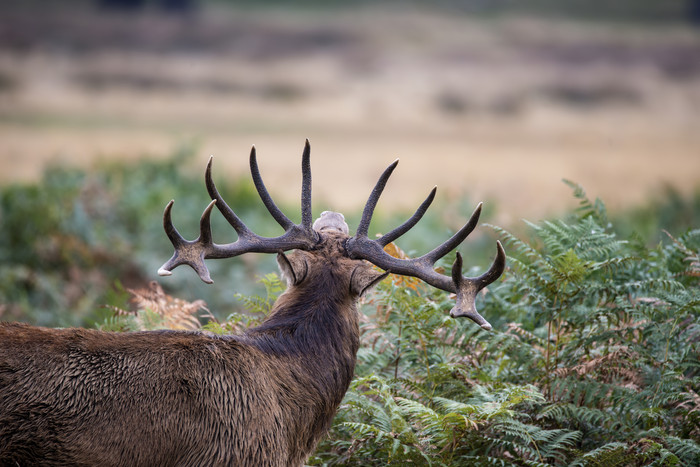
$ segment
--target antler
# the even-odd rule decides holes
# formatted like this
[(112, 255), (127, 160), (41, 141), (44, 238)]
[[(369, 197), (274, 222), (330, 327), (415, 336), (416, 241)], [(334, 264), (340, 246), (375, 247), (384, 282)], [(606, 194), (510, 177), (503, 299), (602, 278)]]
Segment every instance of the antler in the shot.
[(462, 267), (462, 258), (459, 252), (453, 265), (451, 278), (440, 274), (434, 270), (435, 263), (462, 243), (477, 225), (482, 206), (481, 202), (477, 207), (467, 223), (449, 239), (428, 253), (418, 258), (408, 259), (395, 258), (384, 251), (384, 247), (412, 228), (423, 216), (435, 197), (436, 187), (432, 190), (426, 199), (408, 220), (395, 229), (376, 240), (368, 239), (368, 230), (375, 207), (388, 179), (398, 163), (398, 159), (386, 169), (377, 182), (365, 206), (360, 224), (355, 235), (347, 241), (346, 246), (349, 255), (354, 258), (367, 260), (385, 271), (395, 274), (417, 277), (437, 288), (457, 294), (457, 303), (450, 312), (451, 317), (467, 316), (487, 331), (493, 328), (476, 310), (475, 301), (478, 292), (497, 279), (504, 272), (506, 255), (501, 243), (497, 241), (497, 253), (494, 261), (488, 271), (478, 277), (472, 278), (463, 277), (461, 273)]
[[(202, 214), (200, 221), (200, 234), (195, 240), (189, 241), (183, 238), (172, 223), (171, 212), (174, 201), (170, 201), (164, 210), (163, 223), (165, 231), (175, 249), (173, 256), (158, 270), (159, 276), (171, 275), (173, 269), (182, 264), (186, 264), (192, 267), (206, 284), (213, 282), (203, 259), (234, 257), (247, 252), (272, 253), (294, 249), (310, 250), (319, 240), (319, 236), (312, 228), (310, 149), (309, 140), (306, 141), (302, 157), (302, 188), (301, 205), (302, 219), (300, 224), (294, 224), (276, 205), (270, 196), (262, 180), (257, 163), (255, 147), (251, 149), (250, 160), (251, 174), (256, 188), (261, 199), (272, 216), (286, 231), (283, 235), (273, 238), (261, 237), (250, 230), (226, 203), (218, 191), (212, 179), (211, 172), (213, 157), (209, 160), (206, 171), (205, 180), (208, 192), (212, 200)], [(211, 233), (210, 214), (215, 205), (224, 217), (235, 230), (239, 238), (235, 242), (221, 245), (213, 242)]]

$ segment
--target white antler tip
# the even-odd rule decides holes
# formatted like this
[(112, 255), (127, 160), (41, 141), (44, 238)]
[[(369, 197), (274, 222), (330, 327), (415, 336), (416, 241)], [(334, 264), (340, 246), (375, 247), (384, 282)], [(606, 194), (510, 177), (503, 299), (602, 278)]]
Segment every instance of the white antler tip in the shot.
[(163, 276), (168, 276), (172, 275), (172, 272), (166, 269), (161, 267), (158, 271), (158, 275)]

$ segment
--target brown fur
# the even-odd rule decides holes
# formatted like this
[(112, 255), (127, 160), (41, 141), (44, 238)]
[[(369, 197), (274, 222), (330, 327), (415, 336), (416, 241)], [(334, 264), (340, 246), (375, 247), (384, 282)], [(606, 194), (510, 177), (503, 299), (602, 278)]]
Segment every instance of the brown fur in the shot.
[(348, 258), (344, 247), (347, 235), (336, 232), (322, 233), (320, 245), (311, 251), (295, 251), (287, 258), (280, 254), (279, 263), (290, 287), (275, 303), (272, 313), (262, 325), (237, 336), (216, 336), (201, 332), (164, 331), (112, 333), (81, 329), (47, 329), (20, 324), (0, 323), (0, 466), (58, 465), (189, 466), (219, 465), (252, 466), (301, 466), (327, 430), (353, 376), (359, 337), (356, 303), (358, 296), (384, 276), (365, 262)]

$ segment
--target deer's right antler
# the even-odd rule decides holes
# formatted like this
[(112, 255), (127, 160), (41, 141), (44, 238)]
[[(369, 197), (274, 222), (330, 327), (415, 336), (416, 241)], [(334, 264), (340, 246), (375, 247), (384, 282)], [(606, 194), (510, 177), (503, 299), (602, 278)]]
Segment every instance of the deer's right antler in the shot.
[(497, 253), (494, 261), (489, 270), (480, 276), (472, 278), (462, 276), (462, 258), (459, 252), (453, 265), (451, 278), (436, 272), (434, 268), (436, 262), (462, 243), (476, 226), (481, 212), (482, 204), (478, 205), (467, 223), (449, 239), (428, 253), (420, 257), (411, 259), (398, 259), (386, 253), (383, 248), (413, 227), (423, 216), (435, 197), (436, 189), (435, 187), (415, 213), (403, 224), (377, 240), (368, 239), (368, 231), (373, 213), (379, 198), (392, 172), (398, 164), (398, 159), (386, 169), (377, 182), (365, 206), (360, 224), (355, 235), (346, 242), (346, 249), (351, 257), (368, 261), (390, 273), (418, 277), (434, 287), (457, 294), (457, 303), (450, 313), (452, 317), (468, 317), (488, 331), (493, 327), (476, 311), (475, 300), (478, 292), (500, 277), (505, 267), (506, 255), (501, 243), (497, 241)]
[[(250, 156), (250, 169), (255, 186), (262, 201), (272, 216), (286, 230), (283, 235), (273, 238), (261, 237), (250, 230), (227, 204), (217, 190), (211, 175), (212, 157), (208, 163), (205, 176), (207, 189), (212, 200), (203, 213), (200, 220), (200, 234), (195, 240), (189, 241), (183, 238), (172, 223), (171, 212), (174, 201), (170, 201), (164, 210), (163, 223), (165, 231), (175, 249), (173, 256), (157, 271), (160, 276), (171, 275), (173, 269), (182, 264), (186, 264), (193, 268), (204, 282), (213, 283), (203, 259), (231, 258), (247, 252), (273, 253), (295, 249), (310, 250), (318, 241), (320, 236), (312, 229), (310, 147), (309, 140), (306, 141), (302, 157), (302, 192), (301, 203), (302, 219), (300, 224), (294, 224), (276, 205), (270, 196), (262, 180), (257, 163), (255, 147), (252, 148)], [(227, 244), (215, 244), (212, 239), (210, 220), (211, 211), (215, 205), (224, 217), (236, 231), (238, 238), (235, 242)]]

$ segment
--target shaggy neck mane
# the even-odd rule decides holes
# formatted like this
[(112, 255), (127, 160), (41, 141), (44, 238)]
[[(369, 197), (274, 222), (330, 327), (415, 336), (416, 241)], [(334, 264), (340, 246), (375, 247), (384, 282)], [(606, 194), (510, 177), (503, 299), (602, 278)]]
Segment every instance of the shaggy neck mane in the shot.
[(306, 277), (301, 285), (291, 287), (278, 298), (270, 315), (263, 324), (246, 332), (242, 337), (250, 345), (256, 348), (269, 358), (280, 360), (282, 364), (274, 366), (281, 372), (276, 381), (297, 381), (299, 388), (304, 388), (303, 394), (286, 385), (282, 390), (295, 392), (282, 400), (283, 404), (291, 404), (290, 410), (300, 411), (298, 418), (292, 421), (292, 429), (307, 455), (312, 452), (317, 442), (329, 428), (334, 415), (345, 394), (353, 377), (359, 341), (359, 321), (354, 298), (349, 291), (349, 274), (331, 263), (326, 270)]
[(337, 280), (336, 273), (331, 266), (330, 271), (307, 278), (302, 286), (296, 286), (281, 295), (275, 304), (269, 317), (259, 326), (248, 330), (245, 335), (251, 339), (251, 343), (264, 352), (282, 356), (299, 356), (307, 354), (323, 358), (327, 357), (352, 356), (353, 366), (359, 338), (358, 319), (355, 300), (343, 286), (349, 288), (346, 280)]

